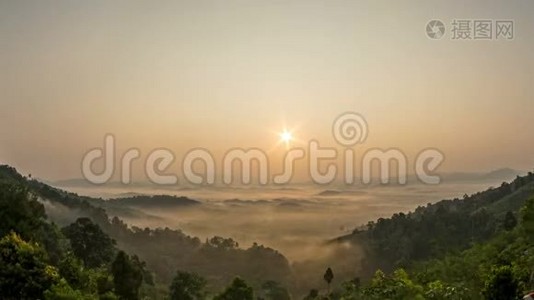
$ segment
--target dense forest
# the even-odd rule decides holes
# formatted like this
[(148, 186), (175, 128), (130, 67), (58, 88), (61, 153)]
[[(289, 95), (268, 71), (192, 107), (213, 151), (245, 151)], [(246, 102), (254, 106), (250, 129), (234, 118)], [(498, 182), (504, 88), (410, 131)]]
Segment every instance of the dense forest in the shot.
[[(291, 295), (295, 274), (287, 259), (276, 250), (256, 244), (244, 250), (234, 239), (215, 236), (204, 241), (175, 229), (130, 227), (119, 218), (108, 215), (106, 204), (122, 210), (121, 201), (137, 206), (152, 205), (152, 200), (162, 205), (198, 205), (195, 200), (169, 196), (135, 197), (106, 203), (102, 200), (69, 193), (21, 175), (10, 166), (0, 166), (0, 293), (3, 299), (218, 299), (232, 300), (269, 299), (275, 300), (302, 299), (300, 295)], [(530, 173), (498, 187), (459, 199), (445, 200), (419, 208), (409, 213), (399, 213), (355, 229), (352, 234), (334, 239), (328, 243), (345, 243), (357, 245), (365, 251), (359, 276), (345, 282), (336, 279), (336, 269), (325, 266), (324, 274), (315, 274), (324, 279), (324, 284), (304, 295), (305, 299), (517, 299), (534, 288), (534, 175)]]
[[(31, 256), (32, 261), (42, 267), (43, 282), (36, 282), (33, 289), (23, 286), (18, 289), (12, 290), (12, 281), (24, 282), (32, 278), (15, 280), (10, 273), (1, 275), (7, 285), (0, 286), (1, 294), (9, 299), (25, 299), (58, 298), (57, 293), (73, 294), (72, 299), (86, 298), (161, 299), (169, 294), (169, 286), (182, 280), (195, 282), (202, 293), (210, 296), (231, 294), (233, 285), (239, 291), (245, 284), (248, 289), (260, 290), (264, 293), (288, 293), (284, 287), (288, 285), (292, 275), (289, 263), (283, 255), (272, 249), (255, 243), (248, 249), (240, 248), (237, 242), (229, 238), (215, 236), (205, 241), (189, 236), (178, 230), (167, 228), (147, 228), (129, 227), (117, 217), (109, 217), (104, 209), (95, 204), (103, 200), (80, 196), (60, 190), (18, 174), (16, 170), (7, 166), (0, 166), (0, 233), (3, 245), (14, 249), (11, 256), (0, 258), (0, 267), (5, 270), (6, 265), (19, 264), (17, 260)], [(113, 282), (114, 278), (124, 278), (126, 272), (133, 278), (125, 278), (126, 290), (135, 292), (129, 295), (121, 293), (120, 282)], [(191, 201), (174, 197), (154, 197), (161, 202), (167, 202), (171, 198), (192, 205)], [(45, 206), (50, 210), (60, 210), (49, 217), (45, 212)], [(147, 202), (145, 198), (137, 198), (129, 201)], [(28, 277), (38, 270), (26, 270)], [(9, 287), (11, 295), (3, 293)], [(177, 296), (171, 299), (190, 299)], [(239, 278), (247, 278), (247, 283)]]
[(347, 242), (365, 246), (366, 252), (361, 276), (343, 284), (343, 288), (330, 297), (346, 299), (516, 299), (534, 289), (534, 174), (530, 171), (527, 176), (517, 178), (512, 182), (471, 195), (464, 195), (462, 199), (445, 200), (419, 208), (412, 212), (395, 214), (390, 218), (382, 218), (353, 231), (350, 235), (334, 239), (334, 243)]

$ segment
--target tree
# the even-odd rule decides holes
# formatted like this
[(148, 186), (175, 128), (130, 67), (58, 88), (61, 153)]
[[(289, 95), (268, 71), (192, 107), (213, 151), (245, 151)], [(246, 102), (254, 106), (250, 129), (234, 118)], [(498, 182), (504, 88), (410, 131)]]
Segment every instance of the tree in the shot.
[(527, 236), (534, 236), (534, 198), (530, 198), (527, 202), (524, 207), (521, 211), (521, 217), (522, 223), (521, 225)]
[(334, 275), (330, 267), (328, 267), (323, 277), (326, 282), (327, 282), (328, 288), (328, 294), (330, 294), (330, 285), (334, 277)]
[(456, 286), (447, 284), (439, 280), (435, 280), (427, 284), (425, 290), (424, 299), (431, 300), (455, 300), (468, 299), (474, 296), (468, 294), (469, 290), (462, 286)]
[(106, 299), (116, 297), (113, 292), (114, 287), (113, 276), (107, 272), (102, 270), (92, 269), (90, 278), (96, 283), (96, 289), (100, 299), (106, 298)]
[(170, 287), (170, 300), (195, 300), (204, 299), (206, 294), (204, 290), (207, 283), (207, 280), (195, 273), (191, 273), (178, 271), (175, 276)]
[(508, 211), (505, 216), (503, 222), (503, 226), (506, 231), (510, 231), (515, 228), (517, 224), (517, 220), (514, 215), (513, 212), (509, 211)]
[(17, 233), (22, 239), (27, 240), (36, 239), (36, 234), (43, 225), (46, 217), (44, 208), (42, 204), (38, 202), (35, 198), (30, 196), (27, 189), (17, 184), (5, 183), (0, 183), (0, 236), (4, 236), (8, 234), (12, 231)]
[(77, 258), (72, 255), (67, 255), (60, 261), (58, 265), (59, 273), (63, 279), (65, 279), (69, 286), (79, 289), (83, 288), (84, 284), (86, 284), (85, 279), (83, 275), (83, 268), (81, 262)]
[(51, 288), (44, 292), (44, 300), (70, 300), (87, 299), (91, 299), (88, 297), (84, 297), (81, 291), (75, 290), (62, 278), (58, 283), (53, 285)]
[(483, 292), (483, 294), (487, 300), (512, 300), (519, 299), (521, 295), (521, 291), (519, 287), (519, 283), (517, 279), (516, 279), (510, 266), (501, 266), (493, 269), (491, 274), (486, 283)]
[(318, 298), (319, 294), (318, 290), (316, 289), (311, 289), (308, 294), (304, 299), (305, 300), (314, 300)]
[(3, 299), (43, 299), (43, 293), (60, 279), (56, 269), (45, 262), (45, 252), (35, 244), (26, 242), (18, 235), (12, 232), (0, 240), (0, 293)]
[(107, 264), (112, 261), (115, 251), (114, 241), (105, 233), (101, 229), (98, 225), (93, 223), (89, 218), (79, 218), (73, 223), (62, 229), (63, 234), (70, 240), (72, 250), (75, 256), (82, 260), (85, 266), (89, 268), (96, 268)]
[(209, 245), (215, 248), (223, 250), (228, 250), (237, 249), (239, 246), (239, 244), (231, 238), (224, 238), (217, 236), (213, 236), (208, 242), (207, 240), (208, 245)]
[(131, 300), (139, 299), (139, 289), (143, 281), (142, 271), (137, 264), (136, 265), (124, 251), (119, 251), (111, 266), (111, 270), (113, 277), (113, 281), (115, 289), (115, 293), (120, 299)]
[(252, 287), (248, 286), (246, 282), (242, 278), (236, 277), (230, 286), (226, 288), (223, 292), (215, 297), (214, 300), (253, 300), (254, 296)]
[[(36, 196), (31, 193), (28, 188), (18, 183), (11, 183), (7, 182), (0, 182), (0, 237), (7, 235), (12, 231), (18, 234), (24, 240), (38, 243), (46, 250), (49, 259), (52, 264), (57, 264), (63, 255), (68, 245), (56, 226), (47, 222), (44, 206), (37, 200)], [(0, 180), (1, 178), (1, 172), (6, 170), (0, 170)]]
[(417, 284), (410, 279), (408, 274), (402, 269), (398, 269), (389, 276), (380, 270), (377, 270), (369, 285), (362, 288), (356, 288), (354, 283), (349, 285), (345, 285), (347, 295), (343, 299), (423, 299), (440, 299), (432, 296), (436, 293), (431, 293), (428, 298), (423, 298), (424, 289), (421, 285)]
[(287, 289), (285, 288), (279, 283), (275, 281), (269, 280), (262, 285), (262, 289), (266, 298), (266, 299), (273, 300), (290, 300), (291, 298)]

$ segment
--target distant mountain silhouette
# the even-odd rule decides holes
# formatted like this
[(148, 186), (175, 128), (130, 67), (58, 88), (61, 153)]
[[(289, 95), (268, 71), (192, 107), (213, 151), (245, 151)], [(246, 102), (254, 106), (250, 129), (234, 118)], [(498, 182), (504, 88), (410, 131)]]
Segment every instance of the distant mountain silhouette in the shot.
[(502, 168), (490, 172), (485, 174), (484, 178), (493, 179), (512, 179), (520, 174), (524, 172), (509, 168)]
[(469, 172), (460, 172), (446, 173), (441, 176), (444, 182), (470, 181), (500, 180), (505, 181), (509, 181), (513, 179), (517, 176), (526, 174), (526, 172), (509, 168), (502, 168), (489, 172), (485, 173)]
[(346, 195), (350, 195), (354, 196), (363, 195), (367, 193), (363, 191), (345, 191), (329, 190), (325, 190), (321, 192), (316, 195), (323, 196), (327, 196), (325, 197), (331, 196)]
[(158, 208), (166, 208), (180, 206), (192, 206), (201, 204), (201, 202), (184, 197), (171, 196), (167, 195), (158, 195), (152, 196), (141, 195), (137, 196), (124, 198), (117, 198), (108, 200), (109, 205), (110, 204), (126, 206), (140, 207), (151, 208), (149, 207)]

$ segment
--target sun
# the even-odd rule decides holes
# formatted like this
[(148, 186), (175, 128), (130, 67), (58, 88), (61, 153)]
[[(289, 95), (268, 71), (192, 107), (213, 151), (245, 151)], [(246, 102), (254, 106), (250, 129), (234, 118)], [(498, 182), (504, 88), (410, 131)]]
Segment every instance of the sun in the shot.
[(289, 143), (293, 138), (292, 133), (284, 129), (282, 133), (280, 133), (280, 138), (282, 142)]

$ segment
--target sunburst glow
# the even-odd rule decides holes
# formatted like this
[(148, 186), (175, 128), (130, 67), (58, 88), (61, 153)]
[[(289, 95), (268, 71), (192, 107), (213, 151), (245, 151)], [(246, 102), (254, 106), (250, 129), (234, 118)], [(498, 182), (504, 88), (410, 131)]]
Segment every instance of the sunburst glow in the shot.
[(282, 141), (286, 143), (289, 143), (293, 138), (292, 133), (286, 130), (284, 130), (280, 135), (281, 142)]

